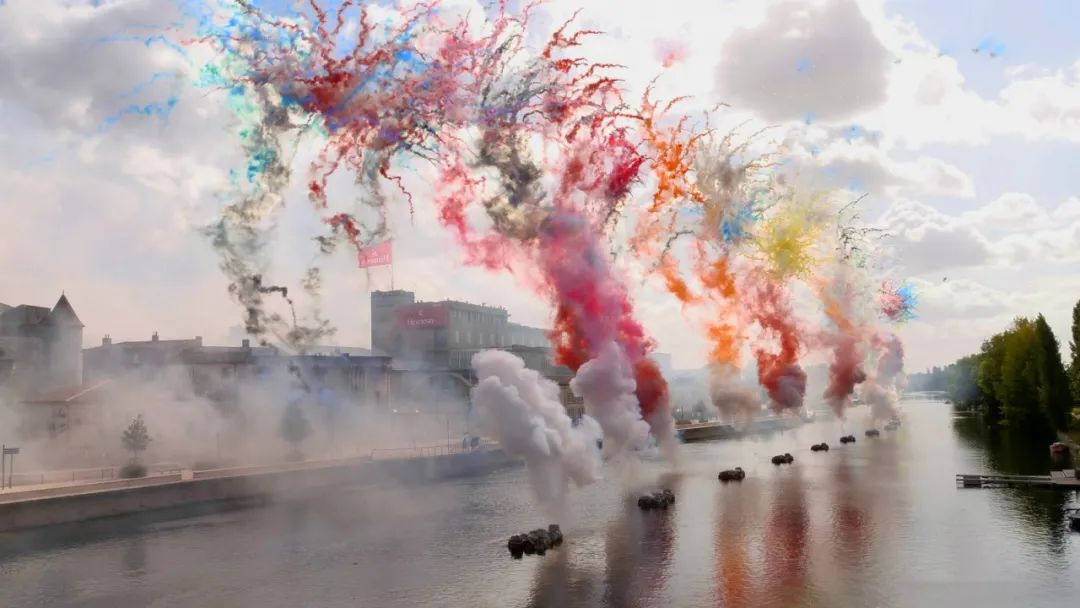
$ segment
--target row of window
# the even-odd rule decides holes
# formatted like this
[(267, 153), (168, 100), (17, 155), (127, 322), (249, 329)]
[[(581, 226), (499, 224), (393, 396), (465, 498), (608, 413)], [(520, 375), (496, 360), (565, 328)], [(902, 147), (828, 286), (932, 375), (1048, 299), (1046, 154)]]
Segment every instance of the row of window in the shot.
[(500, 346), (509, 346), (509, 339), (504, 335), (500, 335), (495, 332), (489, 332), (454, 329), (453, 340), (455, 345), (483, 347)]
[(477, 323), (485, 323), (491, 325), (499, 324), (506, 320), (503, 316), (495, 314), (476, 311), (467, 311), (450, 309), (450, 315), (451, 320), (463, 321)]
[[(453, 345), (469, 347), (507, 347), (515, 344), (525, 346), (538, 347), (549, 346), (546, 336), (531, 333), (512, 332), (519, 334), (515, 336), (496, 332), (488, 332), (469, 329), (454, 329), (452, 336)], [(446, 347), (436, 337), (436, 348)]]

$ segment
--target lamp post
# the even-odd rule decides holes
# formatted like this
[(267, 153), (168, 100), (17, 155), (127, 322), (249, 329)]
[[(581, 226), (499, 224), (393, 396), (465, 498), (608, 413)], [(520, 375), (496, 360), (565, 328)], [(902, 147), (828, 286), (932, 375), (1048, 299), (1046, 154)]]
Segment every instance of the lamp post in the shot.
[(4, 473), (7, 472), (7, 486), (9, 489), (13, 488), (14, 457), (20, 452), (20, 448), (16, 447), (8, 448), (5, 444), (0, 447), (0, 454), (3, 454), (0, 458), (0, 489), (4, 488)]

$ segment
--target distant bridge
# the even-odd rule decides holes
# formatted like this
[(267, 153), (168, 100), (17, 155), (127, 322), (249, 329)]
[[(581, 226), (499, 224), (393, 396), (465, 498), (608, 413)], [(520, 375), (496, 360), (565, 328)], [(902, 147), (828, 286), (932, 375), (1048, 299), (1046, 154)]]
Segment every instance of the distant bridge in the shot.
[(945, 399), (947, 396), (947, 391), (910, 391), (902, 393), (903, 398)]

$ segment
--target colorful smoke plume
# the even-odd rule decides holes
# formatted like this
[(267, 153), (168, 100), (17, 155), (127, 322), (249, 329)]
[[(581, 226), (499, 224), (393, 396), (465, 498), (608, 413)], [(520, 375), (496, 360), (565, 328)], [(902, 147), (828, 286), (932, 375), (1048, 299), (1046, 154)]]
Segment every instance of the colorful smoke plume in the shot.
[[(551, 334), (556, 362), (576, 371), (592, 360), (610, 356), (610, 344), (631, 376), (637, 417), (647, 423), (660, 444), (670, 446), (674, 436), (667, 384), (649, 354), (655, 346), (635, 317), (628, 290), (603, 245), (605, 227), (627, 197), (646, 160), (631, 137), (618, 80), (610, 74), (612, 67), (572, 54), (585, 38), (596, 34), (567, 23), (553, 32), (542, 49), (525, 47), (532, 5), (514, 13), (501, 3), (484, 18), (456, 17), (437, 1), (409, 8), (381, 7), (346, 0), (330, 11), (314, 1), (308, 7), (279, 11), (248, 2), (227, 3), (198, 12), (199, 37), (189, 43), (210, 51), (211, 60), (200, 69), (199, 83), (224, 92), (239, 121), (238, 135), (248, 163), (235, 177), (235, 194), (209, 232), (237, 298), (249, 310), (249, 331), (269, 324), (300, 341), (313, 341), (330, 328), (303, 329), (263, 310), (260, 290), (248, 287), (267, 263), (262, 254), (294, 178), (293, 160), (301, 141), (317, 141), (319, 149), (303, 177), (310, 200), (327, 230), (316, 239), (322, 254), (332, 253), (342, 242), (358, 249), (388, 236), (387, 207), (394, 199), (415, 205), (402, 173), (409, 161), (420, 160), (434, 177), (434, 204), (439, 220), (458, 240), (469, 263), (494, 270), (512, 270), (550, 300), (556, 317)], [(352, 204), (343, 205), (329, 195), (334, 177), (349, 174), (354, 184)], [(321, 283), (317, 264), (303, 284), (314, 298)], [(481, 209), (491, 225), (479, 228), (471, 219)]]
[(888, 320), (895, 323), (907, 321), (915, 318), (915, 309), (918, 300), (913, 288), (910, 284), (905, 283), (894, 287), (889, 281), (881, 281), (878, 295), (881, 314)]
[[(863, 261), (858, 239), (874, 230), (848, 218), (837, 194), (804, 188), (783, 169), (783, 149), (761, 141), (764, 131), (720, 133), (711, 126), (715, 109), (699, 117), (680, 112), (683, 99), (657, 100), (651, 86), (636, 100), (628, 99), (616, 65), (587, 57), (585, 41), (600, 34), (566, 21), (535, 45), (531, 3), (517, 11), (501, 1), (479, 14), (464, 13), (437, 0), (412, 6), (342, 0), (329, 9), (317, 1), (291, 8), (241, 0), (184, 4), (199, 33), (183, 42), (196, 60), (195, 83), (221, 96), (234, 112), (244, 165), (232, 173), (232, 189), (217, 221), (206, 229), (235, 298), (243, 308), (247, 331), (301, 350), (334, 330), (316, 309), (301, 312), (289, 294), (317, 303), (323, 280), (319, 261), (343, 245), (356, 251), (390, 236), (389, 205), (406, 204), (412, 213), (432, 213), (455, 240), (468, 265), (497, 272), (509, 272), (551, 304), (553, 361), (578, 375), (572, 386), (613, 447), (641, 447), (646, 429), (670, 454), (675, 438), (670, 388), (651, 356), (657, 345), (640, 320), (629, 278), (642, 266), (661, 283), (708, 341), (709, 391), (715, 406), (728, 418), (749, 420), (768, 404), (777, 413), (799, 412), (807, 406), (805, 357), (818, 350), (829, 360), (830, 383), (822, 398), (840, 415), (871, 369), (874, 387), (894, 383), (900, 372), (889, 375), (900, 342), (874, 341), (880, 321), (899, 322), (913, 318), (916, 300), (909, 286), (884, 283), (876, 295), (862, 286), (880, 281)], [(266, 254), (292, 187), (302, 185), (322, 228), (312, 263), (296, 286), (288, 286)], [(492, 371), (479, 398), (509, 404), (508, 388), (526, 381)], [(681, 44), (663, 42), (657, 49), (665, 66), (686, 55)], [(526, 401), (486, 411), (547, 411), (548, 402)], [(815, 316), (799, 295), (813, 293), (822, 312)], [(266, 298), (281, 296), (288, 313), (272, 312)], [(615, 257), (611, 245), (621, 237), (632, 256)], [(414, 173), (427, 189), (413, 194)], [(741, 374), (752, 365), (758, 386)]]
[(896, 403), (899, 397), (899, 392), (902, 388), (904, 351), (902, 343), (898, 337), (890, 333), (873, 336), (873, 350), (877, 357), (874, 373), (865, 382), (862, 392), (863, 398), (871, 407), (872, 420), (884, 421), (896, 416)]

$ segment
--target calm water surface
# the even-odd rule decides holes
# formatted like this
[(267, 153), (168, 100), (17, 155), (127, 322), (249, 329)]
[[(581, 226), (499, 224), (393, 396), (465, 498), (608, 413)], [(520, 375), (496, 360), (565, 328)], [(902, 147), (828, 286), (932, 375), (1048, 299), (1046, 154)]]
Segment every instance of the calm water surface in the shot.
[[(955, 489), (954, 473), (995, 471), (1044, 474), (1050, 466), (1045, 441), (1033, 446), (988, 434), (975, 419), (967, 418), (939, 402), (904, 401), (902, 430), (873, 441), (863, 437), (860, 423), (820, 422), (766, 437), (682, 446), (682, 462), (675, 473), (660, 460), (641, 463), (632, 471), (607, 470), (605, 480), (575, 493), (560, 520), (568, 543), (546, 556), (512, 560), (504, 547), (507, 535), (548, 523), (553, 517), (534, 508), (521, 467), (474, 479), (448, 481), (421, 487), (343, 487), (303, 502), (154, 521), (145, 515), (0, 536), (0, 606), (188, 607), (411, 606), (735, 606), (1080, 606), (1080, 534), (1070, 532), (1060, 510), (1076, 501), (1074, 494), (1045, 491)], [(672, 487), (679, 501), (669, 512), (642, 514), (633, 503), (636, 489)], [(743, 484), (720, 485), (717, 470), (738, 465), (749, 472)], [(796, 455), (794, 466), (773, 467), (768, 458), (784, 451)], [(858, 443), (841, 447), (837, 441), (843, 429), (858, 433)], [(810, 453), (810, 443), (829, 441), (830, 453)]]

